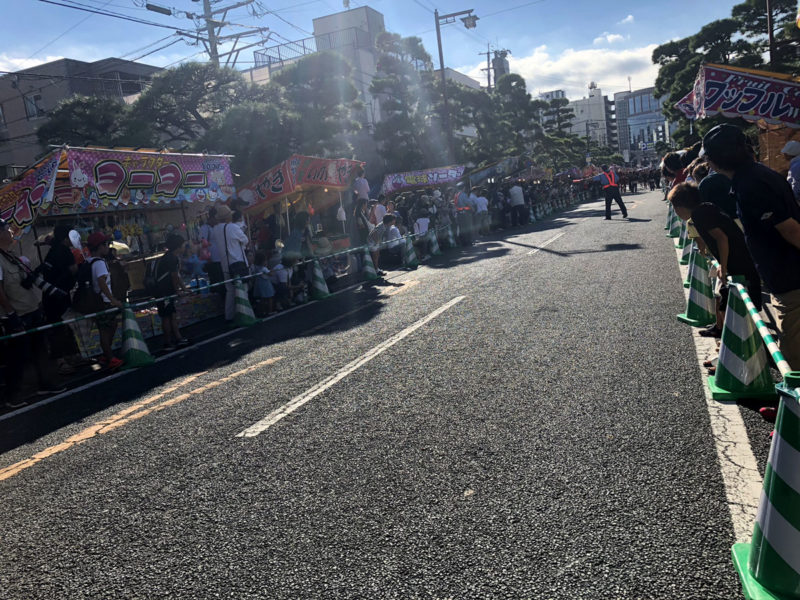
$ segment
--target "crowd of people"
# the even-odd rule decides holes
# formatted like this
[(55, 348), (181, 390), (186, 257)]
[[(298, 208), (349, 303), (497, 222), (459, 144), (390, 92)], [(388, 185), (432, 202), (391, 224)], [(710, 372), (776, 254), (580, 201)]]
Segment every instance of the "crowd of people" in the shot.
[(740, 128), (725, 123), (711, 129), (699, 143), (680, 152), (671, 152), (664, 157), (662, 171), (670, 186), (668, 198), (678, 216), (690, 224), (690, 236), (694, 237), (701, 251), (715, 258), (720, 266), (719, 285), (715, 293), (717, 301), (717, 321), (700, 334), (719, 338), (728, 296), (728, 275), (745, 284), (755, 305), (761, 309), (764, 288), (770, 292), (773, 305), (777, 310), (781, 333), (780, 350), (793, 370), (800, 370), (800, 188), (797, 184), (800, 173), (800, 142), (790, 140), (782, 150), (790, 162), (788, 178), (756, 161), (755, 150)]

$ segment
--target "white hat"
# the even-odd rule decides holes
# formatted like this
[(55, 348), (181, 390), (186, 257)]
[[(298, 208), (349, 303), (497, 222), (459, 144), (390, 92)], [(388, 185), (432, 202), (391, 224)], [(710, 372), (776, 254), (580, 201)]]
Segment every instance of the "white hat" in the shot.
[(800, 156), (800, 141), (792, 140), (787, 142), (781, 151), (784, 154), (791, 156)]

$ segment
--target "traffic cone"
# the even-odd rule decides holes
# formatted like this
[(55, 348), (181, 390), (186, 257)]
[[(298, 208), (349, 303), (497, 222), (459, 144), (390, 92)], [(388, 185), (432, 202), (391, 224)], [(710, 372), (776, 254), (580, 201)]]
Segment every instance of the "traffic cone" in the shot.
[(235, 300), (233, 325), (236, 327), (247, 327), (256, 324), (258, 321), (251, 306), (246, 289), (240, 279), (236, 278), (233, 283), (235, 296)]
[(363, 270), (365, 279), (370, 281), (380, 279), (375, 268), (371, 255), (368, 248), (364, 248), (364, 268)]
[(694, 242), (692, 239), (688, 239), (686, 244), (683, 247), (683, 251), (679, 263), (681, 265), (688, 265), (694, 248)]
[(405, 249), (403, 257), (403, 267), (415, 267), (419, 265), (418, 261), (411, 237), (407, 235), (405, 239)]
[(667, 237), (673, 238), (677, 238), (680, 236), (681, 226), (681, 220), (673, 210), (672, 216), (672, 220), (670, 224), (670, 228)]
[(313, 274), (311, 292), (311, 297), (316, 300), (319, 300), (327, 298), (331, 295), (324, 277), (320, 264), (318, 260), (314, 260)]
[(154, 360), (145, 342), (133, 312), (129, 305), (126, 304), (123, 310), (122, 352), (125, 369), (129, 369), (147, 366), (153, 364)]
[(674, 212), (674, 210), (671, 203), (669, 203), (669, 207), (668, 209), (666, 225), (665, 224), (664, 230), (669, 230), (671, 226)]
[(683, 249), (687, 245), (688, 241), (688, 226), (686, 221), (681, 220), (681, 225), (680, 234), (675, 246), (676, 248)]
[(706, 326), (716, 321), (714, 297), (708, 274), (708, 266), (705, 257), (698, 255), (695, 259), (690, 276), (690, 291), (686, 311), (676, 316), (679, 321), (697, 327)]
[(688, 270), (686, 279), (683, 283), (684, 288), (689, 288), (691, 280), (691, 274), (696, 257), (699, 255), (699, 251), (696, 246), (697, 245), (692, 245), (692, 250), (689, 259)]
[[(763, 341), (749, 315), (746, 307), (736, 287), (730, 285), (727, 307), (722, 335), (718, 365), (715, 374), (707, 378), (713, 399), (722, 400), (774, 398), (776, 394)], [(737, 278), (739, 283), (743, 283), (742, 278)]]
[(800, 598), (800, 396), (797, 389), (800, 385), (800, 371), (791, 371), (785, 374), (783, 383), (776, 386), (780, 399), (758, 513), (751, 543), (734, 545), (731, 550), (734, 565), (740, 577), (743, 591), (747, 600), (786, 600)]
[(435, 232), (433, 228), (429, 228), (427, 233), (429, 240), (430, 252), (432, 256), (438, 256), (442, 254), (441, 250), (439, 246), (437, 237)]
[(449, 225), (447, 231), (447, 243), (449, 247), (450, 248), (454, 248), (457, 246), (453, 230), (451, 225)]

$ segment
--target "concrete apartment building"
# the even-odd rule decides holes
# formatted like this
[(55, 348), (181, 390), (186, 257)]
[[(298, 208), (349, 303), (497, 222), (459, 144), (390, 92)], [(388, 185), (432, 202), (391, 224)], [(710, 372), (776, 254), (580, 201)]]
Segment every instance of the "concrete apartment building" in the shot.
[(617, 145), (617, 127), (614, 109), (614, 102), (609, 100), (593, 81), (588, 88), (589, 95), (579, 100), (570, 101), (569, 106), (574, 112), (575, 116), (569, 133), (585, 138), (588, 137), (599, 144), (605, 146), (609, 146), (616, 149)]
[(13, 177), (30, 165), (47, 149), (40, 146), (35, 132), (59, 102), (74, 95), (101, 96), (115, 98), (122, 102), (141, 93), (151, 78), (161, 68), (115, 58), (110, 58), (90, 63), (71, 59), (61, 59), (0, 77), (0, 179)]

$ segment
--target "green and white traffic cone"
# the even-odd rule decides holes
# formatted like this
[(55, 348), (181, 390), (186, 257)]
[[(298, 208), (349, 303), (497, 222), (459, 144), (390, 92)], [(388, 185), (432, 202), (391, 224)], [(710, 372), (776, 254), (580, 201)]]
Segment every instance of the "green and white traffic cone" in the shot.
[(680, 236), (681, 228), (681, 220), (673, 210), (672, 216), (672, 220), (670, 224), (670, 228), (668, 234), (667, 232), (667, 237), (673, 238), (677, 238)]
[(313, 275), (312, 279), (311, 296), (314, 300), (321, 300), (327, 298), (331, 295), (326, 282), (324, 278), (321, 266), (318, 260), (314, 260)]
[(700, 253), (698, 248), (696, 244), (692, 244), (692, 251), (690, 255), (689, 260), (687, 276), (683, 284), (683, 288), (689, 288), (691, 281), (691, 272), (694, 267), (694, 263), (696, 258)]
[(447, 243), (449, 248), (454, 248), (457, 246), (454, 233), (453, 230), (452, 225), (449, 225), (447, 231)]
[(363, 270), (365, 279), (371, 281), (379, 279), (379, 277), (375, 268), (369, 249), (365, 247), (364, 252), (364, 266)]
[(671, 203), (669, 203), (666, 225), (665, 224), (664, 230), (670, 230), (672, 224), (674, 212), (674, 209)]
[(800, 394), (797, 389), (800, 385), (800, 371), (790, 371), (784, 375), (784, 382), (777, 387), (780, 400), (768, 462), (765, 472), (761, 498), (751, 544), (735, 544), (732, 548), (732, 558), (741, 581), (743, 591), (747, 600), (787, 600), (800, 598)]
[(125, 369), (129, 369), (147, 366), (153, 364), (154, 359), (150, 353), (137, 322), (134, 314), (130, 306), (126, 304), (122, 311), (123, 317), (122, 350), (123, 360)]
[(429, 240), (430, 250), (431, 256), (438, 256), (442, 254), (442, 252), (439, 246), (437, 237), (435, 232), (433, 228), (429, 228), (427, 233)]
[(683, 248), (682, 254), (678, 264), (685, 265), (689, 264), (691, 256), (694, 250), (695, 241), (689, 238)]
[[(763, 341), (751, 319), (744, 302), (735, 286), (729, 286), (728, 300), (723, 329), (718, 363), (715, 374), (707, 378), (713, 399), (724, 400), (774, 398), (776, 394), (774, 384), (769, 369), (768, 359)], [(741, 278), (737, 278), (739, 283), (745, 283)]]
[(403, 257), (403, 267), (414, 267), (418, 266), (418, 259), (410, 236), (408, 234), (405, 238), (405, 249)]
[(708, 264), (704, 256), (698, 255), (695, 259), (690, 275), (690, 291), (686, 311), (676, 316), (679, 321), (697, 327), (701, 327), (712, 324), (716, 321), (714, 298), (708, 271)]
[(688, 225), (686, 221), (681, 220), (681, 227), (679, 237), (677, 241), (675, 246), (676, 248), (683, 249), (687, 245), (688, 241)]
[(253, 309), (249, 301), (247, 292), (241, 280), (238, 278), (233, 281), (235, 303), (233, 325), (236, 327), (247, 327), (255, 324), (259, 321), (255, 316)]

